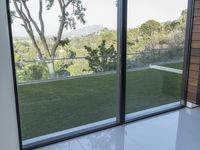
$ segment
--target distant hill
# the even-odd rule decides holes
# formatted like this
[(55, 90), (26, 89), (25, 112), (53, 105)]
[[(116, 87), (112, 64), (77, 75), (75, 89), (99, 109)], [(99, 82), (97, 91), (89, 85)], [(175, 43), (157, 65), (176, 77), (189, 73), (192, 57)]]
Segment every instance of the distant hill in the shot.
[(87, 26), (82, 28), (71, 31), (63, 34), (63, 37), (73, 38), (74, 37), (79, 37), (88, 35), (102, 30), (104, 29), (104, 27), (100, 25), (90, 25), (92, 26)]

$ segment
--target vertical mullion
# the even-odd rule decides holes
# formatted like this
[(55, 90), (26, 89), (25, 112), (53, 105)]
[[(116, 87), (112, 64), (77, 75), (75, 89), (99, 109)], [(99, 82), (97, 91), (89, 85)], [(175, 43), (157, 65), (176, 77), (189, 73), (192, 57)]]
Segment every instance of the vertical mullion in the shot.
[(189, 67), (191, 48), (192, 35), (193, 25), (194, 10), (194, 6), (195, 0), (188, 0), (188, 5), (187, 12), (188, 10), (187, 17), (186, 26), (185, 39), (184, 52), (183, 69), (182, 81), (181, 90), (181, 100), (184, 101), (184, 105), (186, 105), (187, 93), (187, 88), (189, 73)]
[(118, 15), (117, 34), (117, 43), (118, 55), (117, 74), (118, 79), (117, 96), (117, 123), (120, 124), (124, 124), (125, 122), (125, 108), (126, 102), (125, 104), (126, 96), (126, 53), (127, 49), (126, 45), (127, 37), (127, 0), (118, 0)]

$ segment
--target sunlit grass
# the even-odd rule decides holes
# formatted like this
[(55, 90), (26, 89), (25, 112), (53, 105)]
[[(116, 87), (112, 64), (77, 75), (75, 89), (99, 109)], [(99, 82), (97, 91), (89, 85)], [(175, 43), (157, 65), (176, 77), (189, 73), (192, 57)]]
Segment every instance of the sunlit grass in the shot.
[[(116, 75), (112, 74), (110, 75), (106, 75), (73, 79), (36, 84), (26, 85), (22, 85), (18, 87), (20, 107), (22, 130), (23, 139), (26, 139), (50, 133), (67, 129), (110, 118), (115, 116), (116, 110), (116, 104), (117, 86)], [(149, 69), (145, 70), (132, 72), (127, 72), (127, 92), (126, 97), (127, 99), (126, 112), (130, 113), (178, 101), (179, 99), (181, 75), (161, 71)], [(177, 63), (173, 66), (179, 66)]]

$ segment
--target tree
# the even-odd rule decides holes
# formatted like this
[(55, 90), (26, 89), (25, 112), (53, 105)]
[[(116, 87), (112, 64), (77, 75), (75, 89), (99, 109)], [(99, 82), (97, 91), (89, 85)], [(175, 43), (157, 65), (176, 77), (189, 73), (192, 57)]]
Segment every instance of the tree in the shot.
[(169, 33), (172, 32), (174, 32), (180, 24), (180, 22), (175, 20), (175, 21), (168, 22), (164, 24), (164, 30)]
[[(47, 64), (51, 77), (55, 77), (55, 75), (54, 60), (56, 56), (56, 52), (61, 40), (64, 28), (69, 29), (75, 29), (76, 27), (76, 21), (81, 21), (79, 22), (85, 24), (85, 20), (84, 18), (85, 14), (84, 13), (86, 9), (83, 6), (81, 0), (45, 0), (38, 0), (39, 4), (38, 21), (37, 21), (33, 18), (27, 3), (30, 1), (28, 0), (12, 0), (13, 3), (15, 8), (15, 11), (11, 11), (12, 18), (16, 18), (21, 20), (22, 21), (22, 25), (26, 31), (29, 37), (30, 38), (35, 49), (38, 57), (40, 61), (45, 62), (45, 58), (52, 59)], [(49, 11), (56, 2), (59, 6), (60, 13), (59, 20), (59, 27), (57, 33), (57, 34), (54, 38), (54, 40), (52, 46), (47, 42), (45, 32), (45, 23), (43, 19), (43, 8), (44, 2), (46, 5), (46, 9)], [(37, 36), (39, 36), (39, 39), (37, 39)], [(42, 46), (39, 45), (40, 42)]]
[(35, 63), (37, 64), (32, 64), (25, 66), (24, 73), (25, 73), (24, 76), (27, 80), (41, 80), (45, 73), (46, 73), (46, 69), (43, 65), (39, 64)]
[(187, 9), (183, 10), (182, 10), (180, 19), (182, 22), (186, 22), (187, 18)]
[(106, 45), (106, 41), (104, 40), (102, 40), (102, 42), (98, 47), (93, 49), (93, 48), (86, 46), (85, 47), (89, 55), (85, 58), (87, 59), (89, 63), (89, 67), (90, 67), (92, 71), (97, 72), (110, 71), (116, 69), (117, 55), (117, 53), (113, 45), (107, 47)]
[(141, 33), (144, 35), (150, 36), (155, 32), (156, 32), (160, 31), (161, 27), (161, 24), (158, 22), (154, 20), (148, 20), (148, 21), (142, 24), (140, 28)]

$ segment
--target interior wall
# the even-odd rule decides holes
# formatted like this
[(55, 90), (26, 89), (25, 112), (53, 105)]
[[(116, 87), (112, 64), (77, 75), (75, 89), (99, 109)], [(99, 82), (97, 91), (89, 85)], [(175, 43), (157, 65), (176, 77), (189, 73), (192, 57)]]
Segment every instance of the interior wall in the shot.
[(8, 26), (7, 17), (6, 0), (0, 0), (0, 150), (19, 150), (19, 144), (18, 133), (17, 120), (16, 113), (15, 100), (13, 82), (12, 70), (11, 59), (10, 47), (9, 38)]

